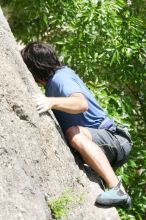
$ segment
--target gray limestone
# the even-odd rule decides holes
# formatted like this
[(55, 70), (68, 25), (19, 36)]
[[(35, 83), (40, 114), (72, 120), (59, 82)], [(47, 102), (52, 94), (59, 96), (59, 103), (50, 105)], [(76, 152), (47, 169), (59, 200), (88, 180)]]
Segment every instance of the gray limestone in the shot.
[(76, 153), (71, 151), (64, 141), (63, 136), (59, 127), (53, 116), (52, 112), (46, 113), (39, 116), (36, 111), (36, 107), (31, 96), (40, 92), (40, 91), (27, 68), (23, 62), (17, 47), (17, 45), (6, 20), (3, 15), (0, 9), (0, 220), (51, 220), (52, 216), (46, 200), (50, 201), (53, 198), (57, 198), (67, 189), (72, 189), (74, 196), (73, 202), (69, 206), (69, 211), (68, 216), (61, 219), (76, 220), (116, 220), (120, 219), (115, 208), (110, 208), (106, 209), (97, 207), (94, 204), (97, 194), (101, 192), (98, 182), (98, 178), (89, 168), (84, 166), (82, 161)]

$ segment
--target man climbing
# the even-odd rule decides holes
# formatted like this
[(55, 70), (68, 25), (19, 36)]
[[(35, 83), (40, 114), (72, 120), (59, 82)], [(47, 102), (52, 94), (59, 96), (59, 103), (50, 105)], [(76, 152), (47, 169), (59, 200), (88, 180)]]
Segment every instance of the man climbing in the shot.
[(131, 204), (131, 200), (129, 196), (125, 191), (121, 183), (115, 174), (112, 167), (117, 167), (122, 165), (126, 160), (131, 149), (131, 140), (128, 132), (126, 132), (122, 129), (114, 125), (113, 120), (109, 118), (102, 108), (99, 105), (91, 93), (79, 77), (75, 73), (73, 70), (66, 66), (61, 65), (54, 51), (50, 45), (35, 42), (27, 45), (21, 52), (24, 61), (36, 81), (45, 87), (45, 95), (36, 95), (35, 98), (38, 113), (42, 113), (51, 109), (58, 121), (67, 141), (70, 146), (80, 153), (81, 156), (84, 160), (106, 183), (109, 189), (96, 197), (96, 204), (110, 206), (118, 206), (126, 208), (129, 208)]

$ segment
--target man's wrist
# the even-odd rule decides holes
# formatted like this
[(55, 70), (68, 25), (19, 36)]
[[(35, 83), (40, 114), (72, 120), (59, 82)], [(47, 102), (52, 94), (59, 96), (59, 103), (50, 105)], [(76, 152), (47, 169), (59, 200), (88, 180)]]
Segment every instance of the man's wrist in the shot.
[(51, 109), (55, 109), (56, 103), (57, 105), (56, 98), (52, 97), (50, 97), (49, 100), (49, 106), (51, 103)]

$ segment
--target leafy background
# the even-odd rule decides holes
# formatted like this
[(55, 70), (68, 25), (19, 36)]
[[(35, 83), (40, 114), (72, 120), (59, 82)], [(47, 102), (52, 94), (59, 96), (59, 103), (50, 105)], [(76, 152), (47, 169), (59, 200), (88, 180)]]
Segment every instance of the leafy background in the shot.
[(129, 161), (121, 168), (116, 172), (121, 176), (127, 190), (132, 198), (132, 208), (128, 211), (118, 210), (122, 220), (146, 220), (146, 22), (146, 0), (57, 0), (1, 0), (1, 4), (14, 34), (18, 42), (25, 44), (32, 41), (44, 41), (54, 45), (56, 50), (60, 56), (60, 60), (71, 67), (77, 72), (94, 94), (102, 106), (116, 122), (124, 124), (131, 132), (134, 145)]

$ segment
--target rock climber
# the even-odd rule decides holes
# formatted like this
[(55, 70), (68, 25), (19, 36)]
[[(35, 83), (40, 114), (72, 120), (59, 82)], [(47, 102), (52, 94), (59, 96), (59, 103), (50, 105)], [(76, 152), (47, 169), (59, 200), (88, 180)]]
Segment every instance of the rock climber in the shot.
[(125, 208), (129, 208), (131, 204), (131, 198), (125, 190), (121, 182), (114, 172), (114, 168), (121, 166), (125, 163), (131, 150), (132, 142), (129, 133), (122, 128), (115, 125), (113, 119), (110, 118), (100, 106), (90, 91), (76, 73), (69, 67), (61, 64), (53, 48), (49, 44), (38, 42), (29, 43), (29, 44), (20, 52), (25, 63), (32, 74), (36, 82), (44, 86), (45, 90), (45, 95), (36, 95), (35, 98), (38, 113), (42, 113), (51, 109), (53, 112), (59, 124), (70, 147), (77, 150), (87, 165), (91, 167), (101, 178), (106, 183), (108, 190), (102, 192), (96, 199), (96, 204), (106, 206), (117, 206)]

